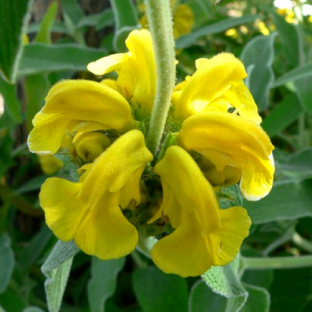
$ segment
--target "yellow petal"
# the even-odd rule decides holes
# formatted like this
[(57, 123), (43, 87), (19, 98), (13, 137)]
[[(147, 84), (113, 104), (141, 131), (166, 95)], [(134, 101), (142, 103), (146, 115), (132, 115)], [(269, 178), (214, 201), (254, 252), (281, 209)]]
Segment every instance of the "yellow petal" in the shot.
[(194, 16), (192, 11), (189, 6), (182, 4), (183, 5), (179, 5), (174, 13), (174, 23), (173, 27), (175, 35), (175, 39), (176, 39), (180, 36), (190, 33), (192, 27), (194, 23)]
[(176, 228), (174, 232), (158, 241), (154, 246), (151, 252), (152, 259), (159, 268), (166, 273), (171, 274), (169, 273), (177, 274), (183, 277), (198, 276), (207, 271), (213, 264), (213, 260), (211, 256), (210, 246), (208, 244), (206, 235), (201, 235), (197, 227), (198, 223), (192, 219), (192, 215), (183, 212), (181, 218), (180, 225)]
[(81, 183), (75, 183), (59, 178), (48, 178), (43, 184), (39, 196), (40, 204), (45, 212), (46, 223), (56, 236), (63, 241), (68, 241), (74, 239), (78, 226), (84, 218), (87, 212), (87, 210), (77, 197), (82, 185)]
[(218, 230), (209, 236), (208, 240), (211, 246), (212, 246), (211, 250), (213, 255), (213, 265), (217, 266), (221, 266), (225, 265), (234, 260), (235, 257), (239, 251), (241, 245), (244, 238), (248, 236), (249, 232), (249, 229), (251, 225), (251, 221), (245, 209), (241, 207), (234, 207), (226, 209), (220, 209), (219, 211), (221, 219), (222, 227)]
[(113, 71), (120, 70), (123, 64), (123, 63), (127, 61), (128, 55), (125, 53), (119, 53), (104, 57), (94, 62), (89, 63), (87, 67), (87, 69), (91, 72), (96, 75), (103, 75), (107, 73), (109, 73)]
[(138, 241), (138, 234), (136, 228), (126, 219), (118, 205), (119, 197), (119, 193), (110, 193), (107, 191), (98, 196), (96, 205), (91, 209), (77, 230), (75, 237), (75, 241), (81, 250), (90, 255), (95, 255), (102, 260), (117, 259), (126, 255), (133, 251)]
[(115, 141), (109, 148), (96, 159), (83, 185), (80, 196), (81, 200), (86, 203), (89, 207), (94, 206), (99, 194), (106, 188), (109, 192), (114, 193), (120, 191), (135, 172), (144, 166), (154, 158), (146, 147), (143, 134), (137, 130), (133, 130), (128, 132)]
[(222, 227), (216, 231), (205, 236), (199, 231), (198, 222), (192, 215), (184, 212), (181, 213), (181, 220), (179, 225), (173, 233), (161, 239), (156, 243), (151, 252), (151, 257), (157, 266), (166, 273), (172, 273), (181, 275), (183, 277), (194, 276), (198, 276), (204, 273), (213, 265), (215, 266), (224, 265), (232, 261), (239, 251), (241, 245), (244, 238), (248, 236), (251, 222), (244, 208), (240, 207), (233, 207), (225, 210), (219, 209)]
[(214, 112), (202, 113), (191, 117), (184, 121), (178, 139), (185, 148), (196, 151), (209, 159), (216, 167), (221, 174), (226, 166), (231, 166), (237, 168), (242, 174), (240, 187), (244, 197), (250, 200), (257, 200), (267, 195), (271, 188), (273, 183), (274, 165), (272, 154), (274, 148), (266, 134), (260, 126), (239, 116)]
[(46, 114), (39, 112), (35, 117), (33, 121), (34, 127), (30, 133), (27, 141), (29, 150), (33, 153), (42, 154), (55, 154), (61, 146), (63, 139), (67, 134), (73, 132), (78, 125), (79, 121), (73, 120), (65, 117), (61, 114)]
[(121, 189), (120, 194), (120, 198), (119, 203), (122, 208), (127, 208), (132, 200), (135, 200), (136, 204), (136, 206), (140, 204), (141, 202), (140, 182), (141, 178), (144, 168), (144, 166), (140, 168), (131, 175), (127, 182)]
[(163, 196), (163, 201), (157, 212), (155, 214), (147, 223), (150, 224), (154, 222), (165, 215), (168, 217), (171, 224), (173, 228), (175, 228), (179, 225), (181, 216), (181, 208), (177, 199), (174, 193), (168, 184), (167, 184), (165, 179), (162, 179), (161, 184), (162, 182)]
[(60, 146), (65, 135), (76, 130), (82, 132), (99, 130), (114, 129), (122, 131), (126, 128), (132, 127), (131, 109), (128, 103), (118, 92), (113, 89), (95, 82), (80, 80), (67, 80), (54, 85), (49, 92), (46, 98), (46, 103), (42, 110), (36, 115), (33, 121), (34, 127), (29, 136), (28, 143), (30, 151), (41, 154), (48, 153), (56, 153)]
[(236, 108), (238, 113), (243, 117), (256, 123), (259, 124), (261, 123), (262, 119), (257, 112), (257, 106), (249, 90), (245, 85), (243, 81), (236, 81), (231, 83), (231, 87), (223, 96), (230, 104)]
[(46, 213), (47, 223), (58, 237), (63, 240), (74, 239), (78, 247), (86, 253), (94, 255), (102, 259), (108, 259), (119, 258), (128, 254), (134, 249), (138, 241), (138, 234), (136, 229), (124, 216), (119, 206), (122, 189), (129, 181), (134, 190), (126, 195), (126, 200), (140, 201), (136, 192), (139, 187), (138, 175), (141, 175), (146, 163), (152, 160), (153, 156), (145, 146), (143, 134), (137, 130), (132, 130), (118, 139), (91, 164), (84, 165), (80, 171), (85, 170), (79, 182), (75, 183), (60, 179), (48, 179), (43, 186), (40, 195), (40, 203)]
[(85, 161), (87, 162), (91, 162), (95, 160), (111, 143), (111, 141), (108, 137), (101, 133), (97, 132), (87, 132), (76, 136), (73, 142), (74, 142), (78, 155)]
[[(182, 120), (194, 114), (204, 111), (211, 102), (227, 94), (229, 99), (234, 99), (232, 105), (238, 109), (240, 113), (251, 118), (259, 123), (262, 119), (258, 116), (257, 107), (252, 98), (247, 88), (244, 89), (242, 80), (247, 76), (243, 65), (240, 60), (236, 58), (231, 53), (222, 53), (210, 59), (197, 59), (196, 64), (197, 70), (189, 80), (179, 98), (178, 103), (174, 103), (175, 107), (175, 118)], [(227, 91), (232, 90), (232, 92)], [(234, 93), (236, 97), (233, 96)]]
[(48, 175), (56, 173), (58, 170), (62, 168), (63, 164), (62, 160), (61, 160), (53, 155), (39, 155), (39, 161), (41, 168), (41, 169), (44, 173)]
[(141, 30), (135, 30), (130, 33), (126, 41), (126, 45), (129, 49), (129, 53), (117, 54), (105, 57), (93, 63), (89, 64), (88, 69), (94, 73), (98, 73), (102, 74), (114, 71), (118, 72), (118, 83), (126, 93), (129, 98), (131, 97), (132, 102), (146, 111), (151, 112), (153, 105), (155, 96), (156, 84), (156, 70), (152, 40), (151, 36), (148, 30), (143, 29)]
[(205, 157), (202, 157), (200, 161), (200, 167), (204, 175), (213, 186), (227, 186), (232, 185), (238, 183), (241, 178), (241, 174), (240, 170), (234, 167), (230, 166), (224, 166), (226, 167), (222, 171), (218, 171), (216, 167), (210, 160)]
[[(161, 181), (167, 183), (174, 194), (180, 206), (186, 211), (190, 213), (195, 213), (201, 221), (201, 229), (202, 233), (206, 233), (212, 230), (220, 227), (220, 221), (218, 213), (218, 203), (214, 193), (213, 189), (203, 175), (198, 166), (189, 154), (181, 148), (177, 146), (172, 146), (168, 148), (164, 157), (154, 168), (155, 173), (161, 177)], [(164, 204), (166, 204), (166, 198), (164, 198)], [(167, 214), (165, 210), (163, 214)], [(171, 216), (168, 214), (169, 220)]]
[[(155, 172), (160, 175), (163, 188), (164, 200), (159, 210), (149, 222), (150, 223), (160, 217), (167, 216), (175, 230), (170, 234), (157, 242), (151, 252), (151, 256), (156, 265), (166, 273), (178, 274), (184, 277), (201, 275), (213, 265), (223, 265), (231, 261), (238, 252), (243, 239), (247, 236), (250, 225), (250, 220), (245, 210), (240, 207), (235, 207), (225, 210), (220, 210), (212, 188), (202, 175), (194, 160), (183, 149), (176, 146), (170, 146), (166, 152), (165, 157), (155, 166)], [(212, 219), (217, 218), (217, 226), (211, 226), (204, 220), (207, 218)], [(205, 206), (201, 206), (203, 198)]]
[(131, 120), (131, 110), (127, 101), (117, 92), (113, 89), (99, 83), (83, 80), (66, 80), (54, 85), (49, 92), (46, 98), (46, 103), (42, 110), (42, 113), (51, 114), (64, 114), (67, 118), (82, 121), (92, 121), (102, 124), (105, 129), (123, 129)]

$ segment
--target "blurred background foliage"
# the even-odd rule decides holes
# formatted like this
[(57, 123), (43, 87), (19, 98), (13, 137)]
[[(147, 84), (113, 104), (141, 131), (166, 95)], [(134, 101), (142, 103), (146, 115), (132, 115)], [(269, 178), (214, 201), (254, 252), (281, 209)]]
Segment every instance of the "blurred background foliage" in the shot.
[[(28, 151), (26, 140), (32, 125), (31, 120), (41, 108), (49, 88), (60, 79), (99, 79), (85, 70), (88, 63), (106, 55), (127, 50), (124, 41), (130, 31), (146, 24), (143, 1), (117, 0), (32, 0), (0, 0), (0, 221), (0, 311), (13, 312), (67, 311), (116, 312), (124, 311), (169, 312), (243, 311), (306, 312), (312, 311), (312, 142), (312, 1), (263, 0), (259, 1), (198, 0), (174, 1), (173, 6), (175, 28), (178, 82), (194, 72), (196, 58), (210, 57), (224, 51), (232, 52), (243, 61), (249, 75), (245, 82), (250, 89), (258, 105), (263, 121), (262, 125), (276, 147), (274, 153), (276, 168), (275, 184), (269, 196), (258, 202), (243, 202), (253, 222), (250, 235), (243, 244), (240, 256), (230, 266), (212, 269), (201, 278), (182, 279), (178, 276), (167, 275), (158, 270), (144, 253), (135, 251), (125, 259), (107, 261), (103, 262), (79, 252), (74, 246), (62, 245), (45, 225), (43, 213), (39, 206), (38, 193), (41, 185), (46, 178), (53, 175), (71, 175), (71, 167), (59, 156), (37, 156)], [(56, 255), (63, 253), (67, 255), (55, 264)], [(187, 10), (177, 9), (181, 4), (188, 6)]]

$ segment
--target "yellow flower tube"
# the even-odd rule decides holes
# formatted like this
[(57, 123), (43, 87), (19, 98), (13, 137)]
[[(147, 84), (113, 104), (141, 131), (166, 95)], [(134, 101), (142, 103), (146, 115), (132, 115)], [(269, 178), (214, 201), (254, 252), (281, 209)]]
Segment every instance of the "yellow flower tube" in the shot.
[[(139, 179), (136, 177), (141, 176), (147, 162), (151, 161), (153, 157), (145, 146), (143, 134), (137, 130), (132, 130), (120, 137), (103, 153), (97, 158), (93, 164), (89, 164), (83, 168), (87, 170), (82, 176), (79, 182), (75, 183), (59, 178), (49, 178), (42, 186), (40, 194), (40, 205), (44, 209), (47, 224), (58, 238), (64, 241), (75, 240), (77, 246), (87, 254), (94, 255), (103, 260), (119, 258), (129, 254), (136, 246), (138, 239), (138, 234), (136, 229), (124, 216), (119, 205), (128, 206), (131, 200), (135, 200), (137, 206), (140, 202)], [(132, 185), (129, 193), (128, 182)]]
[(243, 83), (243, 79), (247, 77), (243, 63), (233, 55), (229, 53), (223, 53), (217, 55), (210, 59), (198, 59), (196, 62), (196, 71), (192, 77), (187, 77), (186, 81), (173, 97), (173, 105), (175, 109), (174, 115), (176, 119), (183, 120), (192, 115), (210, 110), (209, 106), (214, 105), (215, 101), (222, 101), (227, 103), (228, 107), (234, 107), (241, 116), (258, 124), (261, 123), (261, 118), (258, 114), (256, 105), (248, 89)]
[(111, 129), (115, 129), (122, 132), (127, 128), (133, 127), (133, 123), (131, 115), (131, 109), (127, 101), (115, 90), (103, 84), (84, 80), (67, 80), (56, 84), (52, 87), (47, 96), (45, 105), (41, 111), (37, 113), (33, 121), (34, 128), (30, 133), (28, 140), (29, 151), (39, 154), (53, 154), (57, 152), (61, 145), (62, 141), (66, 134), (76, 131), (83, 132)]
[(178, 139), (181, 144), (188, 150), (193, 150), (201, 154), (207, 158), (214, 164), (221, 175), (224, 169), (229, 166), (239, 169), (241, 173), (240, 188), (244, 197), (248, 200), (254, 201), (262, 198), (268, 194), (272, 187), (273, 182), (274, 166), (272, 151), (274, 148), (269, 138), (260, 126), (239, 116), (233, 114), (216, 112), (208, 112), (195, 115), (186, 119), (182, 125), (182, 129), (179, 134)]
[(118, 84), (124, 89), (128, 99), (130, 99), (138, 107), (148, 112), (152, 111), (156, 90), (156, 67), (152, 39), (148, 30), (135, 30), (130, 33), (126, 41), (126, 45), (129, 49), (129, 53), (120, 53), (111, 55), (90, 63), (88, 66), (89, 71), (96, 75), (103, 75), (112, 71), (116, 71), (118, 75)]
[(173, 228), (175, 228), (174, 232), (159, 240), (152, 249), (151, 256), (156, 265), (166, 273), (174, 273), (183, 277), (196, 276), (204, 273), (213, 265), (224, 265), (232, 261), (238, 252), (243, 239), (247, 236), (250, 225), (250, 220), (245, 210), (241, 207), (234, 207), (224, 210), (220, 209), (212, 187), (203, 175), (198, 166), (189, 154), (178, 146), (170, 146), (166, 152), (165, 156), (155, 167), (155, 172), (160, 176), (164, 195), (163, 203), (159, 210), (149, 222), (150, 223), (163, 216), (167, 216)]

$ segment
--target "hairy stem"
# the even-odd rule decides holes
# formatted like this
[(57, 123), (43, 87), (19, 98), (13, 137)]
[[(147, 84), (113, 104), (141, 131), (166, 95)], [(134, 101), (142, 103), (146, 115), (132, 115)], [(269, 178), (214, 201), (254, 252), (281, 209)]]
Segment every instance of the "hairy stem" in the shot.
[(145, 0), (146, 9), (149, 27), (153, 40), (153, 44), (156, 61), (156, 73), (157, 77), (156, 94), (151, 117), (151, 121), (147, 139), (147, 146), (155, 156), (157, 154), (163, 134), (168, 112), (170, 106), (171, 98), (175, 82), (175, 57), (171, 10), (170, 5), (170, 1), (166, 0)]

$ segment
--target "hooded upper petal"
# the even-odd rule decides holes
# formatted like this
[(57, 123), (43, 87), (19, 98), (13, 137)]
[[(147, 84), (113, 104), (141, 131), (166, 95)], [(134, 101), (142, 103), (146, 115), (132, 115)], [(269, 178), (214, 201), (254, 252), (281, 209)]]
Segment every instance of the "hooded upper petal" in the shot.
[(163, 204), (149, 223), (164, 215), (169, 218), (171, 225), (175, 228), (174, 232), (159, 240), (152, 249), (151, 256), (156, 265), (166, 273), (178, 274), (184, 277), (201, 275), (213, 265), (223, 265), (233, 260), (239, 249), (243, 239), (247, 236), (250, 225), (250, 220), (245, 210), (240, 207), (235, 207), (225, 210), (220, 210), (212, 187), (204, 177), (197, 165), (190, 155), (180, 147), (174, 146), (168, 148), (164, 158), (155, 166), (155, 172), (160, 176), (164, 194)]
[(140, 198), (136, 195), (139, 191), (139, 182), (135, 186), (134, 182), (138, 182), (137, 174), (142, 172), (147, 162), (152, 160), (152, 155), (145, 146), (143, 134), (137, 130), (132, 130), (122, 136), (117, 140), (91, 164), (85, 166), (86, 171), (82, 176), (81, 182), (76, 183), (57, 178), (50, 178), (43, 184), (40, 195), (40, 203), (45, 212), (47, 224), (60, 239), (65, 241), (74, 239), (78, 247), (88, 254), (95, 255), (102, 259), (108, 259), (119, 258), (131, 252), (136, 246), (138, 239), (137, 229), (126, 219), (121, 210), (120, 205), (124, 200), (121, 196), (121, 191), (130, 180), (134, 191), (126, 196), (128, 201), (134, 199), (138, 205)]
[(183, 90), (179, 93), (179, 97), (175, 94), (174, 104), (175, 110), (174, 115), (176, 119), (183, 120), (192, 115), (198, 113), (205, 111), (210, 104), (214, 101), (220, 99), (227, 101), (231, 106), (235, 107), (239, 114), (243, 117), (253, 121), (259, 124), (262, 118), (258, 115), (257, 108), (252, 96), (242, 80), (247, 77), (244, 66), (240, 60), (230, 53), (223, 53), (217, 55), (210, 59), (198, 59), (196, 62), (196, 71), (192, 77), (188, 78)]
[(84, 80), (67, 80), (56, 84), (50, 90), (46, 98), (46, 102), (43, 108), (35, 117), (33, 121), (34, 128), (29, 135), (28, 142), (29, 148), (31, 152), (40, 153), (56, 153), (60, 146), (65, 135), (76, 130), (81, 131), (90, 131), (111, 129), (115, 129), (121, 131), (132, 126), (131, 108), (123, 96), (115, 90), (103, 84)]
[(271, 189), (273, 184), (274, 164), (272, 154), (274, 148), (266, 134), (260, 126), (239, 116), (227, 113), (212, 112), (198, 114), (191, 117), (184, 121), (178, 137), (179, 142), (187, 149), (196, 151), (209, 159), (216, 167), (221, 174), (227, 166), (236, 167), (241, 173), (241, 179), (240, 186), (243, 196), (249, 200), (257, 200), (267, 195)]
[(88, 65), (88, 70), (97, 75), (102, 75), (114, 71), (118, 72), (118, 83), (125, 91), (128, 98), (148, 112), (152, 112), (156, 89), (156, 67), (152, 39), (148, 30), (143, 29), (141, 30), (135, 30), (130, 33), (126, 41), (129, 52), (125, 53), (114, 54), (100, 59)]

